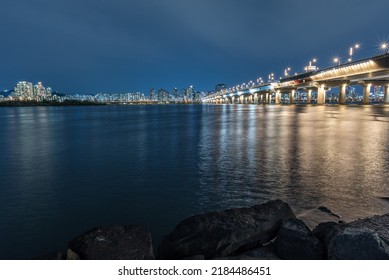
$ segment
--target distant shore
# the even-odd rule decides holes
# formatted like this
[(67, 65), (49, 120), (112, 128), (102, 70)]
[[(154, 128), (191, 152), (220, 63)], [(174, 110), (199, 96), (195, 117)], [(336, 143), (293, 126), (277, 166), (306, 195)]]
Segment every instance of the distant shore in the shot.
[(24, 107), (45, 106), (83, 106), (106, 105), (105, 103), (90, 101), (64, 100), (66, 101), (61, 102), (57, 101), (11, 101), (7, 100), (9, 101), (4, 101), (0, 102), (0, 107)]
[(108, 102), (86, 101), (71, 100), (57, 101), (36, 101), (28, 100), (30, 101), (22, 100), (8, 100), (4, 101), (0, 101), (0, 107), (24, 107), (47, 106), (84, 106), (107, 105), (160, 105), (181, 104), (185, 105), (192, 104), (202, 104), (198, 102), (171, 102), (151, 101), (147, 101), (125, 102)]

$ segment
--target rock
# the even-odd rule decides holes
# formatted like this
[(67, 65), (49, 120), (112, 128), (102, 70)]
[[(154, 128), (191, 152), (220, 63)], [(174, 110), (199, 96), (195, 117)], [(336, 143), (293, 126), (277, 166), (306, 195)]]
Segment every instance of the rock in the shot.
[(279, 260), (280, 258), (268, 247), (260, 247), (258, 248), (243, 252), (239, 255), (243, 256), (247, 256), (252, 258), (256, 260)]
[(260, 247), (250, 250), (246, 251), (234, 256), (222, 257), (212, 259), (214, 260), (280, 260), (280, 258), (268, 247)]
[(327, 244), (332, 237), (337, 234), (340, 233), (345, 226), (345, 224), (341, 224), (333, 222), (323, 222), (325, 223), (320, 223), (313, 231), (312, 233), (320, 240), (322, 244)]
[(320, 207), (306, 211), (298, 216), (298, 218), (304, 222), (308, 227), (308, 228), (312, 230), (319, 224), (325, 222), (330, 222), (343, 223), (343, 222), (342, 218), (338, 215), (334, 213), (329, 209), (327, 207), (321, 206)]
[(207, 259), (230, 256), (239, 251), (243, 251), (258, 247), (274, 238), (282, 221), (286, 219), (295, 217), (288, 204), (280, 200), (276, 200), (248, 208), (240, 208), (230, 209), (218, 212), (213, 212), (194, 216), (186, 219), (177, 225), (173, 232), (164, 237), (159, 247), (159, 259), (180, 259), (195, 255), (203, 255)]
[(389, 241), (389, 214), (384, 214), (386, 215), (378, 216), (374, 216), (374, 217), (357, 220), (348, 224), (352, 226), (360, 228), (362, 227), (371, 229), (375, 231), (379, 234), (381, 238), (386, 239), (384, 240)]
[(276, 239), (274, 243), (274, 250), (277, 256), (283, 259), (292, 260), (313, 260), (322, 259), (324, 250), (323, 246), (319, 240), (313, 235), (309, 228), (305, 225), (303, 221), (296, 219), (289, 219), (284, 221), (281, 225)]
[(135, 225), (119, 226), (116, 225), (112, 226), (102, 226), (96, 227), (70, 241), (69, 245), (68, 258), (76, 258), (92, 260), (137, 260), (154, 259), (154, 256), (150, 232), (145, 226), (139, 225)]
[(385, 260), (389, 259), (389, 245), (373, 230), (365, 228), (357, 228), (347, 224), (324, 223), (319, 225), (313, 232), (323, 243), (326, 249), (326, 255), (328, 259), (337, 260)]
[(79, 260), (81, 259), (79, 255), (74, 252), (70, 249), (68, 249), (67, 252), (67, 260)]

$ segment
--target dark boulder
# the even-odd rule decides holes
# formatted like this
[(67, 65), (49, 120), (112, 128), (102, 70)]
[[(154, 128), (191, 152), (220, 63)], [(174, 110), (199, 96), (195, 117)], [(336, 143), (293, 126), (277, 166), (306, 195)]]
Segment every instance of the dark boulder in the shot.
[(389, 246), (385, 240), (383, 239), (373, 230), (365, 228), (359, 228), (346, 224), (322, 223), (312, 232), (321, 240), (325, 247), (326, 257), (333, 260), (378, 260), (389, 259)]
[(384, 215), (371, 217), (371, 218), (360, 219), (353, 222), (349, 223), (350, 226), (361, 228), (368, 228), (377, 232), (380, 236), (382, 238), (388, 241), (389, 241), (389, 213)]
[(159, 248), (159, 259), (180, 259), (196, 255), (203, 255), (207, 259), (230, 256), (239, 251), (243, 251), (258, 247), (271, 240), (276, 236), (279, 227), (283, 220), (295, 217), (288, 204), (280, 200), (276, 200), (248, 208), (240, 208), (230, 209), (218, 212), (213, 212), (194, 216), (186, 219), (177, 225), (173, 232), (164, 237)]
[(280, 258), (268, 247), (261, 247), (254, 249), (250, 250), (240, 253), (240, 256), (247, 256), (253, 258), (251, 259), (260, 260), (279, 260)]
[(277, 256), (283, 259), (294, 260), (311, 260), (322, 259), (324, 250), (323, 246), (319, 240), (313, 235), (309, 228), (305, 225), (303, 221), (296, 219), (289, 219), (284, 221), (281, 225), (276, 239), (274, 243), (274, 250)]
[(280, 260), (280, 258), (268, 247), (261, 247), (243, 252), (237, 255), (225, 257), (220, 257), (212, 259), (214, 260)]
[(78, 259), (76, 258), (92, 260), (137, 260), (154, 259), (154, 256), (150, 232), (145, 226), (139, 225), (135, 225), (119, 226), (116, 225), (112, 226), (100, 226), (88, 231), (69, 242), (68, 259)]

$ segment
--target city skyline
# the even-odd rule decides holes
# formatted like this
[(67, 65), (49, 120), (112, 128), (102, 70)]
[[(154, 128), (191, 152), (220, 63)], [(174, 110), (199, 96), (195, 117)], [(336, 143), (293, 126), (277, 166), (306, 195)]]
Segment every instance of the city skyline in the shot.
[(368, 3), (361, 1), (300, 1), (296, 3), (281, 1), (262, 3), (255, 1), (165, 1), (132, 1), (128, 4), (121, 1), (94, 1), (95, 5), (91, 6), (89, 1), (26, 1), (5, 1), (2, 7), (3, 13), (0, 19), (0, 28), (3, 40), (0, 48), (3, 58), (0, 67), (0, 89), (10, 89), (19, 81), (43, 81), (61, 92), (87, 92), (93, 94), (100, 92), (110, 92), (139, 91), (147, 94), (151, 88), (161, 89), (186, 88), (193, 83), (201, 91), (213, 90), (216, 84), (222, 83), (231, 86), (275, 73), (275, 78), (281, 77), (288, 68), (290, 73), (301, 72), (313, 58), (317, 58), (317, 65), (323, 67), (330, 66), (336, 56), (342, 63), (350, 57), (349, 49), (358, 43), (361, 47), (352, 51), (354, 60), (380, 53), (379, 45), (387, 40), (385, 26), (385, 12), (389, 3), (377, 0)]

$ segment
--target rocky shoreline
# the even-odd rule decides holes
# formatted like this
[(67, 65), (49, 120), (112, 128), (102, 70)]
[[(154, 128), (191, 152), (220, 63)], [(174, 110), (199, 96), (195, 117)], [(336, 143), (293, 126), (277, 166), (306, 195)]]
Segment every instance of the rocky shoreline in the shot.
[(179, 223), (171, 232), (164, 237), (158, 247), (154, 249), (152, 243), (152, 237), (148, 228), (142, 225), (131, 225), (121, 226), (117, 225), (96, 227), (78, 236), (70, 241), (66, 255), (60, 254), (55, 255), (52, 259), (61, 259), (65, 258), (69, 260), (82, 259), (107, 260), (197, 259), (266, 260), (319, 260), (323, 259), (338, 260), (389, 260), (389, 214), (359, 220), (349, 223), (345, 223), (342, 218), (324, 207), (320, 207), (312, 213), (297, 218), (287, 203), (280, 200), (274, 200), (247, 208), (236, 208), (196, 215), (188, 218)]

